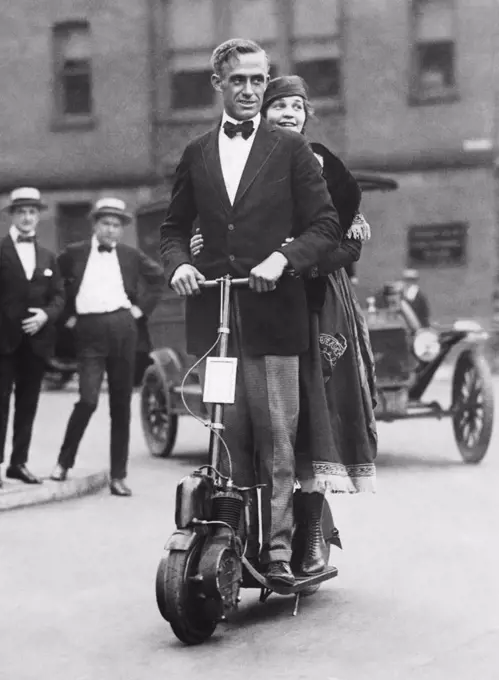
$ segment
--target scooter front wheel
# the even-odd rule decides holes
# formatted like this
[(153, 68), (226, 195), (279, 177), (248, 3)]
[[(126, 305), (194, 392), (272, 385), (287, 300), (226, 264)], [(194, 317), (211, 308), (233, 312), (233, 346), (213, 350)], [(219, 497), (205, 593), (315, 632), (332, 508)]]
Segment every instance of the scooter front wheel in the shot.
[(157, 571), (156, 582), (156, 598), (159, 610), (164, 619), (168, 621), (176, 637), (182, 642), (188, 645), (195, 645), (203, 643), (212, 635), (216, 628), (218, 622), (208, 613), (198, 579), (196, 579), (201, 552), (204, 542), (200, 536), (192, 544), (187, 551), (172, 550), (161, 560)]

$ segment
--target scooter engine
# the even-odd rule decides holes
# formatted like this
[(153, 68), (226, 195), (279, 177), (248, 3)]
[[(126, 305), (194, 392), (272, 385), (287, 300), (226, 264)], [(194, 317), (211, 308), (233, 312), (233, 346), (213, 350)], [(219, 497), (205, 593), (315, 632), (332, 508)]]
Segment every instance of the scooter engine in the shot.
[(238, 533), (241, 523), (244, 502), (242, 497), (239, 493), (231, 491), (221, 491), (214, 494), (212, 500), (213, 520), (221, 523), (206, 549), (203, 552), (199, 567), (199, 571), (203, 578), (203, 591), (206, 596), (221, 601), (224, 611), (236, 607), (242, 578), (242, 564), (241, 560), (242, 546)]

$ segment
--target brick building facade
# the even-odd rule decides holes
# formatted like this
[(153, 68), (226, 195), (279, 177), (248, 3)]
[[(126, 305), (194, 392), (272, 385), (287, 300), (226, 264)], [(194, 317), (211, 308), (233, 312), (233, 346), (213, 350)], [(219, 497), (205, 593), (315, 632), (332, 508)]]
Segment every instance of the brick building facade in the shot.
[(380, 171), (398, 180), (399, 191), (385, 195), (365, 194), (363, 208), (373, 226), (373, 239), (365, 248), (358, 270), (362, 293), (377, 289), (387, 278), (397, 277), (406, 265), (418, 266), (436, 317), (446, 319), (466, 315), (489, 319), (498, 266), (497, 195), (494, 162), (497, 138), (496, 27), (499, 17), (496, 0), (168, 0), (21, 0), (9, 4), (0, 27), (0, 81), (4, 95), (0, 121), (0, 192), (24, 183), (39, 186), (53, 207), (44, 227), (46, 242), (56, 248), (88, 229), (84, 216), (88, 203), (108, 191), (125, 198), (132, 208), (168, 194), (174, 168), (187, 141), (215, 124), (221, 108), (209, 83), (209, 58), (213, 46), (234, 34), (259, 40), (271, 55), (273, 74), (299, 72), (309, 83), (317, 118), (310, 127), (310, 136), (334, 149), (353, 168)]
[[(489, 320), (498, 266), (497, 212), (494, 170), (497, 113), (494, 57), (499, 47), (494, 41), (499, 9), (493, 0), (341, 0), (196, 0), (189, 2), (155, 0), (156, 45), (160, 45), (157, 76), (158, 103), (156, 133), (164, 172), (168, 177), (187, 140), (214, 123), (219, 112), (208, 88), (188, 101), (176, 100), (174, 88), (181, 89), (180, 79), (209, 79), (208, 63), (210, 47), (233, 34), (258, 39), (270, 53), (275, 73), (301, 73), (311, 88), (317, 119), (309, 128), (311, 138), (325, 143), (347, 161), (351, 168), (379, 171), (397, 179), (400, 189), (389, 195), (366, 194), (362, 203), (375, 231), (372, 241), (366, 246), (358, 268), (361, 295), (376, 290), (387, 279), (398, 277), (405, 266), (414, 266), (421, 270), (422, 286), (428, 291), (436, 318), (444, 320), (467, 314)], [(185, 18), (188, 9), (203, 13), (196, 32)]]
[[(151, 137), (150, 16), (146, 2), (118, 0), (18, 0), (3, 7), (0, 25), (0, 85), (2, 89), (2, 106), (0, 112), (0, 192), (3, 198), (12, 187), (27, 185), (39, 186), (50, 206), (40, 233), (45, 244), (56, 249), (89, 233), (90, 228), (86, 216), (93, 201), (103, 194), (110, 193), (122, 197), (134, 208), (150, 197), (149, 187), (155, 179)], [(131, 232), (128, 236), (132, 242), (136, 239)], [(3, 215), (2, 230), (7, 226)]]

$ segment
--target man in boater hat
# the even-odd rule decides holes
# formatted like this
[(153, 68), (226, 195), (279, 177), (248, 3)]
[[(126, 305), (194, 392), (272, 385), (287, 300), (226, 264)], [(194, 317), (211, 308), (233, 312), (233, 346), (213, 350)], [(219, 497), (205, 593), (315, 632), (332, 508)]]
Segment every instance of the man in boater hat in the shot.
[(9, 204), (4, 209), (9, 213), (11, 224), (8, 234), (0, 240), (0, 465), (3, 461), (11, 394), (15, 387), (15, 409), (12, 453), (6, 476), (30, 484), (37, 484), (41, 482), (26, 466), (35, 418), (46, 362), (54, 350), (55, 338), (55, 322), (63, 311), (64, 303), (64, 290), (55, 255), (37, 243), (36, 234), (42, 210), (46, 209), (38, 189), (25, 187), (11, 191)]
[(65, 325), (75, 328), (76, 344), (79, 367), (79, 398), (70, 417), (56, 466), (50, 477), (55, 481), (65, 481), (69, 469), (73, 467), (79, 445), (92, 415), (97, 406), (104, 373), (107, 372), (111, 421), (111, 461), (110, 490), (113, 495), (128, 496), (132, 493), (126, 483), (129, 447), (130, 405), (133, 386), (136, 349), (139, 335), (148, 342), (146, 319), (153, 310), (162, 292), (164, 277), (162, 268), (141, 251), (121, 243), (124, 227), (133, 221), (123, 201), (115, 198), (102, 198), (95, 205), (90, 215), (93, 223), (93, 236), (91, 241), (70, 245), (59, 257), (60, 268), (66, 285), (68, 319)]

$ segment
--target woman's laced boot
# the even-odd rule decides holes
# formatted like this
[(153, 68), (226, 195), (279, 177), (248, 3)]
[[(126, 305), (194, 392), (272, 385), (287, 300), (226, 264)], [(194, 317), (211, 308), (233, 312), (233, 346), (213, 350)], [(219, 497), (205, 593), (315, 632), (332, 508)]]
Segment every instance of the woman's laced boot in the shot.
[(326, 547), (322, 531), (322, 513), (324, 498), (323, 494), (316, 492), (311, 493), (304, 493), (302, 498), (305, 523), (306, 539), (304, 557), (300, 567), (300, 574), (307, 576), (311, 576), (322, 572), (327, 565), (325, 559)]

